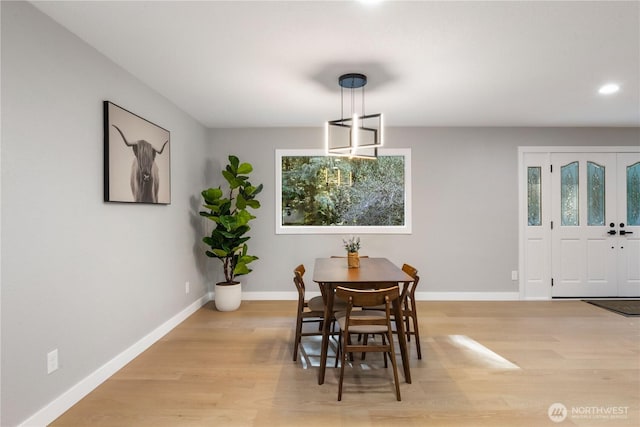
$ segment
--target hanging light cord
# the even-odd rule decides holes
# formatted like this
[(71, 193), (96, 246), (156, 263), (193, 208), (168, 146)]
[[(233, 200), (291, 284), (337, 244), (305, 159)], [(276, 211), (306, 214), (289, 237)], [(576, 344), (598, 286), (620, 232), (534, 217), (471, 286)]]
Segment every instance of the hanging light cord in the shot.
[(340, 115), (341, 121), (344, 121), (344, 106), (343, 93), (344, 89), (341, 85), (341, 117)]
[(360, 123), (360, 127), (363, 127), (364, 125), (364, 121), (363, 117), (365, 116), (365, 87), (363, 84), (362, 89), (362, 111)]
[[(351, 93), (350, 100), (350, 104), (351, 114), (350, 118), (352, 118), (355, 111), (355, 90), (352, 83), (350, 89)], [(365, 114), (365, 89), (364, 85), (361, 87), (362, 91), (362, 103), (361, 108), (362, 114), (361, 112), (360, 118), (361, 126), (363, 126), (363, 120), (362, 118)], [(341, 85), (341, 121), (345, 121), (344, 112), (344, 86)]]

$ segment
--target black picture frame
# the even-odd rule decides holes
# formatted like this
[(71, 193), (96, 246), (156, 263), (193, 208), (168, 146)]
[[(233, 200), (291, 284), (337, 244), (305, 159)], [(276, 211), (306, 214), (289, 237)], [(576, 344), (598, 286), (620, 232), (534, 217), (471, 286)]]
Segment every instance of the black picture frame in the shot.
[(170, 131), (163, 128), (109, 101), (103, 101), (104, 121), (104, 202), (156, 204), (167, 205), (171, 203), (170, 142)]

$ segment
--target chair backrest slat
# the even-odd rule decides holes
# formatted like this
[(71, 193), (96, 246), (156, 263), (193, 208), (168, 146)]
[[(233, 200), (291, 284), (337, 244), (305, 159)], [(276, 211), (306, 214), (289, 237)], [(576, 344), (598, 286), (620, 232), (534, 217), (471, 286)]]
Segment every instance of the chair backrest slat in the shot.
[(374, 290), (363, 290), (347, 288), (339, 286), (336, 289), (336, 296), (350, 302), (350, 305), (357, 306), (373, 306), (385, 304), (385, 299), (392, 301), (399, 298), (399, 290), (398, 286), (393, 286), (389, 288)]

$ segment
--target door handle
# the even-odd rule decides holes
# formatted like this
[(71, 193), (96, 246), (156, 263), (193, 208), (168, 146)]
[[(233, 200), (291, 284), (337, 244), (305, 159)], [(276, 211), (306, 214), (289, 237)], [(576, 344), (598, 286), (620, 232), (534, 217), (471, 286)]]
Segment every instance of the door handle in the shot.
[(620, 235), (633, 234), (633, 232), (622, 230), (620, 230)]
[[(609, 230), (608, 233), (610, 235), (616, 235), (616, 231), (614, 230)], [(621, 231), (621, 235), (623, 232), (624, 231)]]

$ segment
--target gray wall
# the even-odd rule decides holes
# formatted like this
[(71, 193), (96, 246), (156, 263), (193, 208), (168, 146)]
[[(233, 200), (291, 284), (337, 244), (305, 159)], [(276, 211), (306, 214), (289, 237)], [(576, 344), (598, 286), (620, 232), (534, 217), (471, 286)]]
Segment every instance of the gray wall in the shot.
[[(517, 146), (606, 145), (640, 145), (640, 128), (603, 129), (595, 128), (392, 128), (385, 131), (385, 144), (391, 148), (412, 148), (413, 233), (409, 235), (362, 235), (362, 254), (388, 257), (397, 264), (407, 262), (419, 268), (422, 292), (518, 292), (518, 283), (511, 280), (511, 270), (518, 270), (518, 221)], [(211, 156), (224, 160), (229, 152), (254, 165), (253, 184), (262, 183), (266, 186), (260, 198), (262, 205), (251, 231), (253, 238), (250, 242), (252, 251), (261, 258), (252, 264), (254, 272), (247, 276), (244, 291), (257, 292), (267, 290), (292, 291), (291, 267), (303, 262), (311, 272), (315, 257), (342, 254), (342, 235), (275, 235), (275, 149), (323, 148), (323, 130), (317, 129), (210, 129)]]
[[(2, 414), (0, 425), (9, 427), (22, 421), (206, 293), (206, 285), (194, 255), (199, 217), (194, 217), (194, 205), (204, 184), (206, 128), (28, 4), (3, 1), (1, 29), (2, 187), (2, 297)], [(172, 205), (162, 206), (103, 203), (103, 161), (102, 100), (110, 100), (171, 131)], [(46, 353), (58, 347), (61, 369), (47, 376)], [(191, 281), (191, 294), (185, 295), (186, 280)]]
[[(315, 257), (342, 253), (341, 235), (275, 235), (274, 201), (275, 148), (321, 148), (322, 129), (217, 129), (208, 131), (162, 97), (26, 3), (0, 2), (2, 19), (2, 90), (1, 227), (2, 415), (0, 425), (11, 426), (21, 422), (205, 294), (207, 283), (219, 280), (221, 270), (203, 259), (199, 242), (206, 224), (195, 214), (200, 204), (199, 190), (221, 184), (220, 170), (230, 152), (255, 165), (254, 183), (264, 182), (263, 205), (253, 228), (252, 251), (261, 257), (246, 280), (246, 292), (292, 292), (291, 268), (301, 262), (311, 267)], [(509, 273), (517, 267), (517, 145), (638, 145), (639, 129), (388, 129), (388, 146), (413, 149), (413, 235), (363, 235), (363, 252), (417, 265), (423, 278), (424, 289), (436, 292), (487, 292), (518, 291)], [(166, 128), (171, 130), (172, 205), (160, 207), (102, 203), (102, 100), (110, 100)], [(46, 352), (59, 348), (61, 370), (46, 375)], [(191, 281), (191, 294), (185, 295), (184, 282)]]

